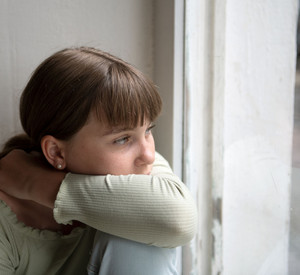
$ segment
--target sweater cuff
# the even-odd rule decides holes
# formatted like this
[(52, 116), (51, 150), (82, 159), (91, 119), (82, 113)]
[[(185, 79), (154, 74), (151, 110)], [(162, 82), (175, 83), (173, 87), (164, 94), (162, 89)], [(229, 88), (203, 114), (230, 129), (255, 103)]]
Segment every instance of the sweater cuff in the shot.
[(72, 219), (70, 216), (68, 219), (68, 216), (64, 210), (66, 208), (67, 210), (69, 206), (70, 208), (70, 204), (67, 203), (69, 199), (69, 195), (68, 197), (69, 192), (68, 187), (70, 184), (70, 179), (73, 175), (70, 173), (68, 173), (62, 182), (59, 189), (56, 199), (54, 203), (54, 207), (53, 212), (54, 218), (57, 223), (67, 225), (67, 224), (72, 225)]

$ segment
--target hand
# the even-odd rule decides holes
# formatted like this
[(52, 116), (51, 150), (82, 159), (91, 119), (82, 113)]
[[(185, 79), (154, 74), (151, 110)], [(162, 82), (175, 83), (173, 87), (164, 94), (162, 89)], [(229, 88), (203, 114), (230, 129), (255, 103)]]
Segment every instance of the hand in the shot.
[(47, 207), (53, 208), (55, 199), (61, 183), (64, 178), (66, 173), (52, 168), (39, 153), (31, 153), (29, 154), (21, 150), (13, 150), (0, 160), (0, 189), (11, 196), (21, 199), (31, 200)]

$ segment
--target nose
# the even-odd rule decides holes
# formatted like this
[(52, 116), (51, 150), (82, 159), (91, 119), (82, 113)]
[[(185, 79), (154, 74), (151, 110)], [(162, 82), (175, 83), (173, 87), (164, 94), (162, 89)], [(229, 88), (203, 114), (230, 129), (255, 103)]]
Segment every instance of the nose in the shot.
[(154, 142), (153, 140), (149, 140), (143, 139), (139, 144), (138, 152), (137, 157), (135, 162), (136, 166), (144, 166), (153, 164), (153, 163), (155, 159), (155, 147)]

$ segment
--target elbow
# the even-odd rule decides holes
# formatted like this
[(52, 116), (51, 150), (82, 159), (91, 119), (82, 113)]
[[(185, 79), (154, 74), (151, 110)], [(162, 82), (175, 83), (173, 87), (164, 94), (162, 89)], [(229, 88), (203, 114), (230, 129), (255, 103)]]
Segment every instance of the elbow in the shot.
[(198, 225), (198, 218), (196, 205), (193, 203), (188, 203), (185, 207), (181, 207), (180, 209), (173, 210), (173, 218), (168, 221), (167, 228), (168, 238), (170, 238), (170, 246), (173, 247), (181, 246), (185, 245), (193, 239), (196, 234)]
[(177, 222), (177, 226), (175, 231), (176, 233), (176, 238), (181, 241), (180, 246), (186, 244), (192, 240), (196, 234), (198, 226), (198, 218), (197, 209), (195, 205), (194, 204), (185, 209), (185, 210), (183, 214), (184, 216), (182, 219)]

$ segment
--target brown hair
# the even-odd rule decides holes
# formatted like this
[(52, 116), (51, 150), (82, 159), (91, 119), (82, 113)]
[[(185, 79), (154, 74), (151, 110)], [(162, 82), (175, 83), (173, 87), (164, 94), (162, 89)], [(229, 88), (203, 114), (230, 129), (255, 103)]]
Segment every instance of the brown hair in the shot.
[(62, 140), (68, 140), (84, 126), (92, 109), (95, 110), (100, 122), (113, 126), (135, 127), (143, 124), (146, 118), (153, 122), (160, 113), (162, 104), (161, 99), (154, 84), (139, 71), (131, 65), (118, 58), (97, 49), (84, 47), (65, 49), (54, 54), (48, 58), (36, 69), (23, 92), (20, 101), (20, 115), (21, 123), (26, 134), (12, 138), (6, 144), (0, 157), (6, 154), (13, 149), (17, 148), (29, 151), (36, 150), (40, 151), (40, 141), (43, 136), (50, 135)]

